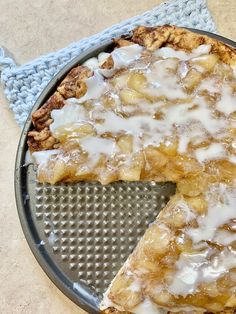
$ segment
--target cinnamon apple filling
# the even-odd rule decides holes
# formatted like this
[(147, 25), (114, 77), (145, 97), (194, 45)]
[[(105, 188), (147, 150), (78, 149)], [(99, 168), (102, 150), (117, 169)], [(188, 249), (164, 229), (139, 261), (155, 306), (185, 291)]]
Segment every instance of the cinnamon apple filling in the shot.
[(117, 72), (110, 78), (105, 78), (99, 67), (95, 68), (92, 76), (86, 79), (86, 93), (80, 98), (68, 98), (62, 108), (52, 110), (51, 115), (53, 121), (50, 125), (51, 134), (59, 143), (57, 151), (44, 152), (49, 157), (40, 162), (41, 152), (34, 152), (33, 155), (39, 164), (38, 180), (42, 182), (54, 183), (62, 181), (96, 180), (104, 184), (119, 180), (131, 181), (142, 180), (171, 181), (180, 182), (179, 191), (183, 192), (193, 179), (200, 180), (201, 184), (214, 181), (233, 181), (235, 172), (235, 116), (234, 105), (236, 97), (234, 93), (235, 79), (232, 68), (220, 61), (217, 55), (210, 53), (211, 45), (203, 45), (189, 53), (164, 47), (151, 52), (136, 44), (115, 49), (114, 69), (108, 70)]

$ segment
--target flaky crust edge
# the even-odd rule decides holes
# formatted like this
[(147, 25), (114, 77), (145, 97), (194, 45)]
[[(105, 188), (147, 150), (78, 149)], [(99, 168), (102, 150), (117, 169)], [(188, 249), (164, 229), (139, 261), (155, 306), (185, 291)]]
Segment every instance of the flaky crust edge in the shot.
[(189, 51), (196, 48), (200, 45), (205, 44), (210, 44), (212, 47), (211, 52), (217, 54), (222, 61), (230, 65), (236, 65), (236, 49), (233, 48), (216, 39), (197, 33), (195, 33), (186, 29), (174, 26), (168, 25), (157, 27), (148, 27), (140, 26), (134, 29), (133, 34), (131, 39), (132, 41), (141, 45), (152, 51), (159, 48), (164, 46), (171, 47), (178, 50), (179, 49)]

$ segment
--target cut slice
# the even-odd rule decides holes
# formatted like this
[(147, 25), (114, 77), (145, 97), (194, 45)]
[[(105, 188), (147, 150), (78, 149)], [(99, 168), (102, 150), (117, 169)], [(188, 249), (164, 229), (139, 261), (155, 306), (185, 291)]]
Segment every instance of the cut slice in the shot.
[(236, 189), (222, 184), (213, 184), (203, 195), (191, 198), (182, 196), (177, 193), (162, 211), (154, 223), (152, 223), (137, 246), (111, 284), (101, 305), (101, 310), (107, 310), (103, 313), (114, 313), (114, 308), (119, 313), (127, 312), (139, 314), (170, 313), (221, 313), (225, 311), (232, 314), (236, 307)]

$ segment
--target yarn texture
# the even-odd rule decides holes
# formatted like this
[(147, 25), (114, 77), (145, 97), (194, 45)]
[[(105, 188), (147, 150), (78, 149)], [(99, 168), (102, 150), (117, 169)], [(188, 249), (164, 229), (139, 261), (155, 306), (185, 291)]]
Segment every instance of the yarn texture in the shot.
[(30, 62), (17, 67), (14, 61), (0, 46), (0, 64), (1, 82), (4, 87), (4, 91), (9, 103), (10, 107), (13, 111), (17, 122), (22, 128), (36, 100), (42, 91), (55, 74), (67, 64), (72, 59), (88, 49), (109, 39), (118, 37), (129, 32), (135, 27), (139, 25), (151, 26), (169, 24), (194, 28), (204, 30), (211, 32), (216, 32), (216, 27), (209, 11), (205, 0), (176, 0), (166, 2), (155, 8), (140, 15), (124, 21), (109, 28), (97, 34), (92, 36), (71, 44), (67, 47), (60, 50), (40, 57)]

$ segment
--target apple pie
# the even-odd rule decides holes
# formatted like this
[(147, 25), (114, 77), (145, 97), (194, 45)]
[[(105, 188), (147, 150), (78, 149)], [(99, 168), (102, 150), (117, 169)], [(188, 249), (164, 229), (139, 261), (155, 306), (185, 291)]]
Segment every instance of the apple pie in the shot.
[(212, 38), (172, 26), (166, 25), (154, 28), (138, 26), (131, 36), (114, 40), (115, 48), (109, 53), (104, 52), (71, 70), (45, 104), (32, 114), (33, 130), (28, 133), (28, 145), (31, 153), (38, 166), (38, 181), (48, 183), (86, 181), (91, 180), (106, 184), (116, 181), (138, 181), (175, 182), (177, 187), (176, 194), (150, 226), (137, 246), (111, 284), (101, 304), (102, 313), (162, 313), (233, 313), (236, 308), (236, 193), (236, 50)]

